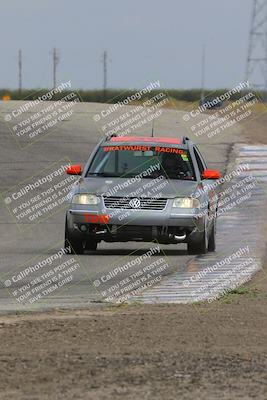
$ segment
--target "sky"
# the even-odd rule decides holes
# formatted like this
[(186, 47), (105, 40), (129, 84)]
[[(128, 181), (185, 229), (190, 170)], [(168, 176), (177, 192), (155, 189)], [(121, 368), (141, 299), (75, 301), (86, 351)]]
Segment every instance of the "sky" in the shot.
[(205, 86), (210, 89), (231, 87), (244, 79), (252, 6), (252, 0), (167, 0), (161, 1), (146, 0), (0, 0), (0, 35), (1, 39), (0, 88), (18, 88), (18, 49), (21, 48), (23, 53), (23, 88), (52, 87), (52, 48), (57, 47), (60, 52), (60, 60), (57, 73), (57, 82), (71, 81), (73, 88), (82, 89), (103, 88), (103, 65), (100, 60), (104, 50), (108, 50), (108, 88), (141, 88), (149, 82), (160, 80), (162, 87), (180, 89), (199, 88), (201, 84), (201, 61), (203, 45), (206, 50), (206, 71)]

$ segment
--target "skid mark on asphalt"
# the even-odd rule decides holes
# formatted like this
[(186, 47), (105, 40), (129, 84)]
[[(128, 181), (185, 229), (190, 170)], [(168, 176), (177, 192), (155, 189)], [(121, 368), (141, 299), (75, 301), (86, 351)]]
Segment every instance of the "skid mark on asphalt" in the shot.
[[(245, 178), (251, 176), (256, 179), (256, 186), (250, 191), (251, 196), (243, 202), (218, 216), (217, 227), (217, 252), (193, 258), (187, 264), (184, 272), (178, 272), (162, 280), (160, 284), (144, 291), (141, 295), (133, 297), (129, 301), (139, 301), (143, 303), (190, 303), (207, 300), (211, 301), (229, 290), (239, 286), (250, 280), (255, 273), (260, 270), (264, 258), (265, 244), (263, 227), (267, 221), (266, 209), (267, 189), (267, 146), (261, 145), (235, 145), (234, 151), (236, 155), (235, 167), (249, 165), (249, 169), (244, 171), (237, 177), (231, 180), (231, 185), (238, 184)], [(229, 186), (229, 182), (223, 189)]]

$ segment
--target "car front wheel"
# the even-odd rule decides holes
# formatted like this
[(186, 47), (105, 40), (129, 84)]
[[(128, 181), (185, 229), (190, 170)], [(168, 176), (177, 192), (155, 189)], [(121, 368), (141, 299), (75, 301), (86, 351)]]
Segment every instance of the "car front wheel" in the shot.
[(70, 234), (67, 226), (67, 222), (66, 221), (65, 228), (65, 239), (64, 246), (66, 251), (67, 249), (67, 253), (72, 254), (83, 254), (84, 252), (84, 244), (82, 240), (78, 238), (74, 237)]
[(213, 224), (209, 239), (208, 247), (208, 251), (212, 252), (216, 250), (216, 241), (215, 237), (216, 233), (216, 224), (214, 221), (214, 224)]
[(187, 249), (189, 254), (195, 255), (198, 254), (206, 254), (208, 251), (208, 238), (207, 234), (206, 227), (205, 227), (202, 233), (201, 238), (199, 241), (189, 241), (187, 245)]

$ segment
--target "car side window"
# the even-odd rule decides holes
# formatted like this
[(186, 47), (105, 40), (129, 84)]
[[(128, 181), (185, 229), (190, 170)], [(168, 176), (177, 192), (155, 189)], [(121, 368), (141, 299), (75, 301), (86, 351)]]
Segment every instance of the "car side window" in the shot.
[(204, 166), (204, 170), (208, 169), (207, 168), (206, 162), (205, 161), (201, 153), (197, 147), (196, 145), (195, 148), (199, 156), (203, 166)]
[(203, 173), (206, 168), (202, 161), (198, 152), (194, 147), (194, 153), (198, 166), (201, 177)]

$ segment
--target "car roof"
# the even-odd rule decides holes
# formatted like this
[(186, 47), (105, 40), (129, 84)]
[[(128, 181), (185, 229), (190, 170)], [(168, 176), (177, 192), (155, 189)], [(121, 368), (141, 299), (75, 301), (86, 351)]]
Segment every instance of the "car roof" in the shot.
[(161, 137), (151, 137), (131, 136), (126, 136), (122, 137), (112, 137), (110, 138), (110, 142), (115, 143), (121, 142), (122, 143), (131, 143), (135, 142), (142, 143), (154, 143), (171, 144), (175, 145), (176, 144), (183, 144), (183, 140), (179, 138)]

